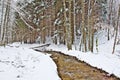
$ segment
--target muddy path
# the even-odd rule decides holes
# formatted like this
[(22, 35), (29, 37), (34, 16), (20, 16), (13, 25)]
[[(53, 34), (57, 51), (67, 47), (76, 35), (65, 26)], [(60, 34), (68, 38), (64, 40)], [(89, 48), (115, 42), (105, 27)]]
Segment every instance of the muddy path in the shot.
[(44, 53), (52, 54), (51, 57), (55, 62), (58, 68), (58, 73), (62, 80), (120, 80), (120, 79), (117, 78), (113, 75), (110, 76), (105, 72), (101, 70), (94, 68), (87, 64), (83, 62), (78, 60), (74, 57), (73, 57), (66, 55), (63, 54), (58, 52), (53, 52), (54, 51), (50, 52), (46, 52)]

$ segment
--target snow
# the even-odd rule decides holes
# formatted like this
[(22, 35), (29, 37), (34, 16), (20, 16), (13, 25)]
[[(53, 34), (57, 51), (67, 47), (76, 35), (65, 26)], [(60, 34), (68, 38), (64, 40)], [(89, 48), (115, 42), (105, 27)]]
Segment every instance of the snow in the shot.
[[(29, 48), (43, 45), (41, 44), (25, 44), (15, 43), (13, 44), (9, 44), (5, 47), (0, 47), (0, 79), (5, 80), (42, 80), (60, 80), (60, 78), (58, 77), (56, 64), (54, 63), (50, 57), (50, 55), (37, 52)], [(55, 45), (51, 43), (52, 44), (48, 47), (46, 47), (46, 50), (55, 51), (59, 51), (63, 53), (71, 56), (75, 56), (76, 58), (89, 64), (94, 67), (96, 67), (105, 71), (108, 72), (108, 75), (114, 74), (116, 76), (120, 78), (120, 44), (118, 45), (116, 45), (116, 49), (114, 54), (112, 54), (112, 51), (114, 39), (111, 40), (101, 44), (98, 46), (99, 52), (97, 52), (94, 48), (94, 53), (90, 52), (86, 52), (86, 53), (75, 50), (76, 49), (70, 50), (68, 51), (66, 46), (64, 45)], [(74, 46), (73, 47), (74, 49)]]
[[(45, 54), (38, 52), (35, 51), (31, 49), (28, 48), (31, 46), (27, 45), (29, 46), (25, 45), (27, 46), (24, 45), (20, 46), (20, 44), (16, 43), (13, 44), (5, 47), (0, 47), (0, 79), (3, 80), (60, 80), (60, 79), (57, 73), (57, 69), (56, 65), (50, 57), (50, 55)], [(32, 46), (34, 46), (33, 44)]]
[(109, 75), (113, 74), (118, 77), (120, 78), (120, 64), (119, 66), (120, 62), (120, 45), (116, 45), (116, 49), (114, 54), (112, 54), (113, 43), (114, 41), (113, 39), (105, 43), (98, 46), (99, 52), (97, 52), (94, 48), (94, 53), (88, 52), (84, 53), (76, 50), (70, 50), (68, 51), (66, 46), (62, 45), (52, 45), (46, 48), (47, 50), (54, 51), (58, 51), (71, 56), (75, 56), (76, 58), (89, 64), (94, 67), (96, 67), (105, 71), (108, 72)]

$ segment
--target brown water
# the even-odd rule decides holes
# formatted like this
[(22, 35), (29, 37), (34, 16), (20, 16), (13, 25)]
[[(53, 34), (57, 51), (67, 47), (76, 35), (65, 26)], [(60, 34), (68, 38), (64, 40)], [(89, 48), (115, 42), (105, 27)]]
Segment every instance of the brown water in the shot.
[(120, 79), (119, 79), (112, 75), (110, 76), (105, 72), (101, 70), (99, 70), (90, 66), (87, 64), (78, 60), (74, 57), (69, 56), (61, 54), (57, 52), (46, 52), (53, 55), (51, 56), (52, 58), (55, 62), (57, 64), (59, 76), (60, 76), (62, 80), (120, 80)]

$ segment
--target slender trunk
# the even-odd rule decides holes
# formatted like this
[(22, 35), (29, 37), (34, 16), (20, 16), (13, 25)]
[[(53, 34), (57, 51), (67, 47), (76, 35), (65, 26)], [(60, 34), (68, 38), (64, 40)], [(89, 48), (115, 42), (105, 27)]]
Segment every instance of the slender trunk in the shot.
[(88, 5), (88, 13), (87, 17), (88, 19), (88, 25), (87, 23), (88, 27), (88, 48), (90, 51), (91, 41), (91, 34), (90, 36), (91, 31), (90, 18), (90, 0), (89, 0)]
[(8, 38), (7, 33), (8, 26), (9, 16), (10, 4), (10, 0), (7, 0), (7, 4), (5, 10), (4, 18), (2, 27), (3, 27), (2, 40), (3, 44), (6, 44), (7, 42), (7, 36)]
[(1, 21), (0, 34), (0, 40), (2, 45), (2, 40), (4, 32), (4, 26), (3, 28), (4, 20), (4, 8), (5, 10), (4, 0), (2, 0), (2, 8), (1, 17)]
[(74, 33), (74, 29), (75, 21), (74, 23), (75, 17), (74, 19), (75, 15), (74, 17), (75, 13), (74, 14), (75, 10), (74, 12), (75, 4), (75, 0), (72, 0), (70, 4), (71, 4), (71, 9), (70, 7), (71, 11), (71, 32), (72, 42), (73, 45), (74, 41), (74, 36), (75, 38)]
[(64, 12), (64, 20), (65, 32), (66, 32), (65, 35), (66, 41), (65, 39), (66, 43), (66, 44), (68, 48), (68, 50), (71, 50), (72, 48), (72, 44), (71, 31), (71, 1), (69, 1), (69, 5), (68, 10), (69, 8), (68, 12), (69, 14), (67, 18), (66, 4), (66, 2), (67, 1), (63, 0)]
[(45, 11), (43, 11), (43, 16), (42, 14), (43, 17), (41, 27), (42, 27), (41, 31), (42, 29), (41, 34), (41, 42), (44, 43), (45, 43), (45, 28), (46, 30), (45, 26), (46, 28), (45, 23), (44, 17), (45, 15)]
[(120, 12), (120, 4), (119, 7), (118, 14), (116, 27), (115, 30), (116, 30), (114, 42), (112, 54), (114, 53), (115, 49), (116, 42), (117, 40), (118, 30), (119, 26), (118, 28), (119, 24), (119, 20)]
[(75, 6), (75, 0), (73, 0), (73, 6), (74, 7), (73, 10), (74, 8), (73, 13), (74, 18), (73, 16), (74, 21), (73, 19), (74, 23), (74, 42), (75, 50), (77, 50), (76, 44), (77, 46), (76, 39), (77, 41), (76, 36), (76, 19)]
[[(54, 25), (54, 43), (57, 44), (57, 37), (56, 34), (58, 33), (56, 32), (57, 31), (57, 27), (56, 24)], [(55, 20), (57, 19), (57, 3), (55, 4), (55, 11), (54, 12), (56, 13), (54, 15), (56, 16), (54, 18)], [(56, 1), (57, 2), (57, 1)]]
[[(72, 8), (71, 10), (72, 3), (71, 2), (73, 1), (69, 1), (69, 27), (68, 34), (69, 32), (68, 37), (69, 43), (68, 41), (69, 45), (68, 46), (68, 50), (71, 50), (72, 48), (73, 39), (75, 38), (73, 38), (74, 34), (74, 30), (70, 30), (73, 29), (71, 16), (72, 16), (71, 12)], [(72, 34), (72, 32), (73, 32), (73, 33)], [(69, 34), (70, 34), (70, 35), (69, 36)]]
[(82, 45), (83, 49), (82, 51), (86, 52), (87, 51), (86, 40), (86, 34), (85, 27), (86, 29), (85, 24), (85, 0), (83, 0), (81, 1), (82, 11), (82, 27), (81, 25), (82, 29), (82, 36), (83, 34), (82, 38), (82, 42), (83, 46)]
[[(110, 0), (110, 2), (109, 7), (110, 5), (109, 10), (109, 12), (108, 19), (109, 17), (108, 24), (111, 25), (112, 17), (111, 19), (112, 13), (113, 1), (114, 0)], [(110, 40), (110, 28), (108, 26), (107, 32), (108, 30), (107, 36), (107, 40)]]
[(95, 20), (95, 16), (94, 9), (95, 11), (94, 7), (95, 9), (94, 5), (96, 4), (96, 0), (94, 1), (92, 1), (92, 5), (90, 6), (92, 6), (91, 10), (92, 8), (91, 16), (90, 21), (91, 19), (91, 26), (90, 31), (91, 41), (91, 45), (90, 43), (91, 49), (90, 47), (91, 50), (89, 51), (93, 52), (94, 50), (93, 51), (94, 47), (94, 28)]

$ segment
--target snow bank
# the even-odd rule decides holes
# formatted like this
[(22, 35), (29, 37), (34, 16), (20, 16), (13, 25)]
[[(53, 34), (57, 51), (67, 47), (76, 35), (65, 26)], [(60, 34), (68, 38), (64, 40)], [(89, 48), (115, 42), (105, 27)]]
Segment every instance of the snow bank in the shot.
[(10, 47), (11, 46), (1, 47), (0, 48), (0, 79), (3, 80), (60, 80), (60, 78), (58, 77), (56, 64), (53, 61), (50, 57), (49, 55), (45, 55), (39, 52), (37, 52), (33, 50), (23, 47), (17, 47), (20, 45), (15, 45), (15, 44)]

